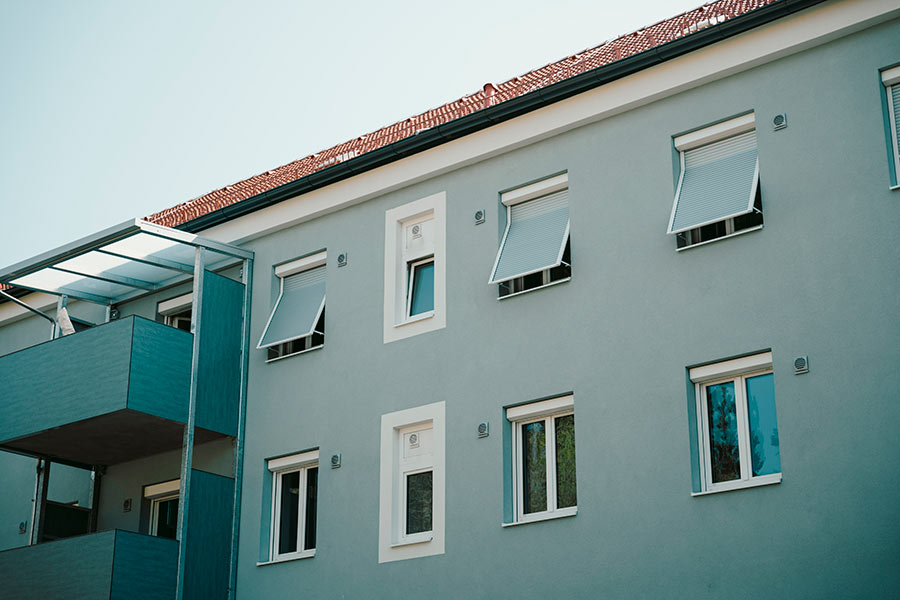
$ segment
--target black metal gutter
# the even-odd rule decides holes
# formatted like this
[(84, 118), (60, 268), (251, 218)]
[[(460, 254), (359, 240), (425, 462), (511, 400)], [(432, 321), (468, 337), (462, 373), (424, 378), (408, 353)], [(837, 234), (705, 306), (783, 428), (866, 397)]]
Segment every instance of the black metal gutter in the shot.
[(259, 194), (181, 224), (176, 228), (195, 233), (280, 202), (412, 155), (579, 94), (656, 65), (750, 30), (825, 1), (821, 0), (782, 0), (718, 24), (710, 26), (648, 50), (569, 78), (453, 120)]

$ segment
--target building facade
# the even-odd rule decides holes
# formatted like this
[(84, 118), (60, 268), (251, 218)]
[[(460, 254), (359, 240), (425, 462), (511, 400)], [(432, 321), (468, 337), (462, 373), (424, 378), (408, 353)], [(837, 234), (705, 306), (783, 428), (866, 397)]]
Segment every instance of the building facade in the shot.
[[(117, 250), (132, 259), (163, 258), (191, 268), (157, 280), (131, 264), (98, 275), (127, 289), (108, 290), (109, 319), (76, 283), (37, 284), (41, 271), (74, 259), (69, 247), (0, 272), (3, 283), (39, 291), (20, 298), (55, 315), (65, 287), (72, 317), (103, 325), (47, 342), (50, 323), (7, 301), (0, 331), (0, 370), (10, 399), (0, 404), (3, 447), (53, 463), (93, 469), (85, 535), (52, 541), (44, 536), (55, 500), (32, 475), (36, 458), (4, 457), (4, 464), (19, 465), (21, 485), (0, 495), (16, 523), (36, 498), (38, 525), (1, 539), (0, 570), (18, 597), (172, 597), (449, 598), (532, 597), (890, 597), (900, 592), (900, 514), (896, 504), (900, 376), (896, 375), (900, 251), (891, 233), (899, 221), (900, 8), (890, 1), (772, 2), (726, 17), (727, 1), (707, 5), (705, 17), (672, 41), (585, 71), (600, 82), (553, 96), (577, 76), (495, 103), (486, 87), (482, 108), (443, 127), (445, 140), (386, 162), (377, 151), (353, 153), (295, 181), (311, 182), (302, 193), (290, 182), (173, 224), (177, 229), (140, 224), (76, 243), (77, 251), (108, 253), (140, 235), (170, 236), (181, 255)], [(90, 564), (51, 583), (63, 557), (91, 557)], [(85, 489), (78, 472), (61, 469), (65, 494)], [(326, 179), (342, 166), (366, 162), (354, 174)], [(126, 393), (107, 380), (111, 375), (129, 374)], [(119, 356), (132, 356), (127, 367), (111, 367)], [(116, 438), (121, 423), (132, 439)], [(100, 397), (95, 413), (81, 410)]]

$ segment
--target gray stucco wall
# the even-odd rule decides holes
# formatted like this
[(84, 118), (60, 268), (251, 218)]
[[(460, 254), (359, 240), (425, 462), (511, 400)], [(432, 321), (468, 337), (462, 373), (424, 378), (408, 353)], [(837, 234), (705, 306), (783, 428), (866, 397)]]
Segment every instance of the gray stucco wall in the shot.
[[(634, 110), (257, 240), (251, 342), (258, 341), (276, 293), (271, 265), (327, 247), (327, 335), (324, 349), (268, 364), (262, 351), (251, 353), (238, 582), (239, 598), (272, 597), (302, 589), (306, 597), (590, 598), (603, 597), (874, 597), (900, 593), (900, 522), (897, 421), (900, 416), (898, 290), (900, 192), (889, 192), (877, 69), (900, 61), (900, 23), (895, 21)], [(692, 498), (685, 366), (772, 348), (784, 481), (778, 485)], [(765, 229), (676, 254), (674, 239), (664, 235), (673, 197), (672, 136), (752, 109), (756, 114)], [(382, 414), (438, 401), (446, 401), (446, 553), (426, 558), (378, 564), (379, 423)], [(578, 516), (503, 529), (501, 410), (508, 405), (574, 390), (577, 437)], [(384, 210), (443, 191), (447, 199), (447, 328), (385, 345), (382, 341)], [(565, 169), (569, 173), (573, 281), (498, 302), (496, 289), (486, 283), (498, 246), (498, 191)], [(257, 568), (266, 458), (318, 446), (323, 459), (342, 452), (343, 467), (320, 471), (317, 555), (313, 558)], [(812, 372), (792, 376), (792, 359), (808, 354)], [(770, 118), (786, 111), (789, 129), (773, 133)], [(492, 436), (476, 440), (475, 427), (490, 420)], [(471, 216), (487, 208), (488, 224), (474, 227)], [(337, 270), (335, 257), (348, 251), (351, 264)]]

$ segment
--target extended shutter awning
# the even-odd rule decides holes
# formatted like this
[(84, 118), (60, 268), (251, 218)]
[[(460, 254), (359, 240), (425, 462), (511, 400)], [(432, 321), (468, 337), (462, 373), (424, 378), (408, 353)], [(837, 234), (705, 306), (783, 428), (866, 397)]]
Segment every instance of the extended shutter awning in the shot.
[(568, 188), (509, 206), (507, 227), (488, 283), (499, 283), (559, 266), (569, 237), (569, 217)]
[(752, 212), (759, 182), (756, 131), (752, 130), (697, 147), (682, 150), (682, 172), (673, 206), (667, 234), (674, 234)]
[(326, 293), (325, 286), (325, 266), (323, 265), (300, 272), (280, 277), (281, 290), (257, 347), (259, 350), (312, 335), (324, 309)]

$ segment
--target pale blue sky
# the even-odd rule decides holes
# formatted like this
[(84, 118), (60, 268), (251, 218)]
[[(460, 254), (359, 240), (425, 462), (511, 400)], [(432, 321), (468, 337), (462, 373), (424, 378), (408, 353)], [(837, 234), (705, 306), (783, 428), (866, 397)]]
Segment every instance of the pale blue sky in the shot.
[(131, 218), (149, 214), (360, 135), (480, 89), (485, 82), (499, 82), (702, 4), (702, 0), (503, 2), (409, 2), (165, 1), (149, 2), (0, 0), (0, 260), (1, 268)]

